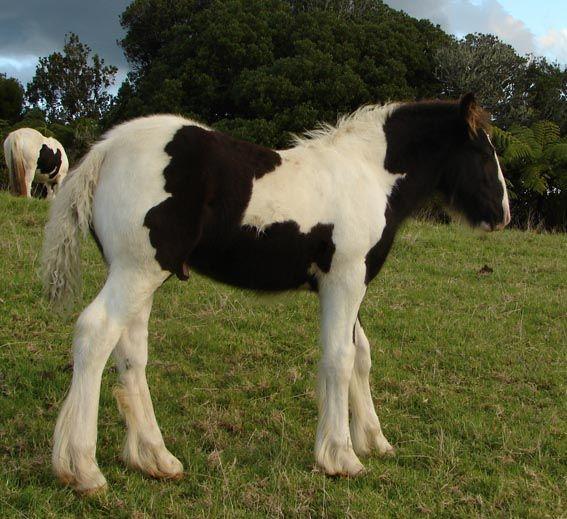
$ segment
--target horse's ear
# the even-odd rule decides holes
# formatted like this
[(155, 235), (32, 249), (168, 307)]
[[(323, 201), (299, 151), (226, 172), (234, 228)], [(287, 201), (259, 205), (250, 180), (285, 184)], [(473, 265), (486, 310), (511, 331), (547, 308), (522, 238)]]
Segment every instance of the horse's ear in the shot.
[(461, 98), (460, 105), (460, 113), (468, 128), (469, 134), (471, 137), (476, 136), (479, 126), (479, 114), (480, 110), (477, 104), (475, 96), (473, 93), (467, 93)]

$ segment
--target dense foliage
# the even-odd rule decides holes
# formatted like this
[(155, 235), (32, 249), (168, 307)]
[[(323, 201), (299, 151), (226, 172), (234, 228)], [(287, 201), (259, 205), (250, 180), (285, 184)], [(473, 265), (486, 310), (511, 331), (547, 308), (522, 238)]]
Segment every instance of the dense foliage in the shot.
[(5, 74), (0, 73), (0, 120), (12, 122), (16, 121), (19, 117), (22, 111), (24, 96), (24, 91), (20, 83), (15, 78), (7, 78)]
[(442, 94), (450, 98), (457, 98), (464, 92), (475, 92), (479, 101), (502, 126), (518, 115), (524, 93), (524, 71), (526, 62), (524, 58), (520, 57), (510, 45), (500, 42), (495, 35), (470, 34), (463, 38), (437, 50), (435, 54), (436, 75), (442, 86)]
[[(513, 48), (492, 35), (472, 34), (456, 40), (428, 21), (415, 19), (376, 0), (152, 0), (133, 0), (120, 17), (126, 34), (120, 43), (132, 69), (114, 99), (107, 92), (117, 70), (95, 55), (89, 64), (91, 49), (72, 33), (66, 37), (64, 49), (41, 59), (26, 93), (27, 104), (22, 108), (22, 90), (17, 81), (0, 76), (0, 137), (15, 127), (28, 125), (54, 135), (65, 145), (73, 162), (104, 129), (129, 118), (159, 112), (175, 112), (193, 117), (239, 137), (269, 146), (284, 147), (290, 143), (290, 135), (316, 126), (320, 122), (334, 122), (338, 116), (367, 103), (442, 97), (456, 98), (471, 90), (492, 114), (498, 151), (502, 154), (513, 196), (514, 223), (522, 227), (533, 221), (549, 228), (565, 228), (565, 136), (567, 132), (567, 69), (543, 58), (518, 55)], [(554, 140), (539, 141), (542, 128), (553, 128)]]
[(538, 121), (529, 127), (514, 125), (507, 132), (496, 128), (493, 132), (493, 141), (497, 149), (509, 183), (509, 189), (513, 204), (513, 218), (519, 224), (546, 222), (548, 227), (567, 229), (567, 136), (562, 137), (558, 125), (550, 121)]
[(347, 2), (351, 9), (344, 9), (345, 2), (293, 2), (278, 0), (213, 0), (209, 2), (185, 0), (173, 4), (165, 0), (135, 0), (122, 15), (122, 23), (127, 32), (122, 44), (134, 71), (119, 93), (116, 106), (109, 119), (114, 122), (142, 113), (174, 111), (193, 115), (219, 127), (267, 145), (284, 146), (289, 140), (289, 133), (311, 128), (321, 121), (334, 121), (338, 113), (350, 111), (365, 103), (433, 96), (439, 88), (431, 66), (434, 50), (450, 41), (448, 36), (428, 22), (418, 21), (375, 1), (372, 8), (363, 9), (367, 3)]

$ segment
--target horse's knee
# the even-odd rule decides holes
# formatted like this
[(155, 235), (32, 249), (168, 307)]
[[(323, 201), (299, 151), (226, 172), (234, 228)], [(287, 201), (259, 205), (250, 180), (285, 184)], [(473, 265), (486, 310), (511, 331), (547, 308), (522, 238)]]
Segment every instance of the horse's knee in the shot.
[(345, 346), (334, 351), (326, 351), (323, 356), (321, 363), (321, 369), (322, 373), (336, 381), (341, 382), (348, 381), (351, 377), (355, 356), (355, 348), (351, 345), (345, 345)]
[(96, 300), (82, 312), (76, 324), (73, 344), (74, 348), (75, 365), (78, 366), (83, 361), (89, 364), (94, 363), (105, 362), (118, 339), (120, 331), (119, 323), (109, 315), (105, 305)]

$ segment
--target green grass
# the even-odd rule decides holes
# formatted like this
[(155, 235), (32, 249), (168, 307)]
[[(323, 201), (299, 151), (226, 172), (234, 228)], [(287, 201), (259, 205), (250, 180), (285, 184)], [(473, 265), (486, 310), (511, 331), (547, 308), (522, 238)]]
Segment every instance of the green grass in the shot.
[[(372, 391), (387, 438), (398, 448), (396, 458), (366, 458), (367, 475), (353, 480), (328, 478), (312, 471), (316, 412), (314, 393), (318, 354), (316, 297), (303, 293), (265, 298), (219, 285), (195, 275), (186, 283), (171, 280), (158, 292), (150, 325), (150, 359), (148, 377), (158, 418), (168, 447), (185, 465), (186, 477), (176, 482), (155, 481), (125, 468), (119, 458), (125, 431), (110, 392), (117, 378), (112, 366), (104, 374), (99, 421), (98, 463), (109, 481), (109, 491), (102, 497), (80, 498), (56, 482), (50, 472), (50, 442), (56, 416), (71, 379), (70, 339), (79, 308), (71, 317), (57, 317), (42, 298), (36, 270), (47, 203), (0, 196), (0, 517), (264, 517), (565, 517), (567, 513), (567, 329), (567, 236), (507, 231), (486, 235), (457, 227), (410, 222), (401, 232), (387, 265), (369, 289), (360, 314), (373, 347)], [(90, 239), (84, 250), (85, 305), (102, 285), (105, 269)], [(477, 273), (486, 263), (494, 270), (489, 274)]]

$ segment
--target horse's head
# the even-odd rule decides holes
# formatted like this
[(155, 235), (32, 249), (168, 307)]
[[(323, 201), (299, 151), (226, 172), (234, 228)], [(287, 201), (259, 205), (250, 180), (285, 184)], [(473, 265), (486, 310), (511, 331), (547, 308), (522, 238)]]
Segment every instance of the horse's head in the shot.
[(41, 173), (50, 177), (48, 178), (54, 178), (57, 174), (61, 166), (62, 160), (61, 150), (57, 149), (55, 151), (45, 144), (43, 144), (40, 150), (38, 159), (37, 166)]
[(455, 144), (450, 153), (449, 159), (441, 180), (440, 188), (450, 208), (465, 216), (472, 226), (488, 230), (503, 229), (510, 221), (510, 213), (508, 196), (505, 182), (497, 155), (488, 135), (488, 119), (485, 112), (477, 105), (473, 94), (467, 94), (461, 99), (459, 108), (460, 113)]

